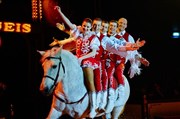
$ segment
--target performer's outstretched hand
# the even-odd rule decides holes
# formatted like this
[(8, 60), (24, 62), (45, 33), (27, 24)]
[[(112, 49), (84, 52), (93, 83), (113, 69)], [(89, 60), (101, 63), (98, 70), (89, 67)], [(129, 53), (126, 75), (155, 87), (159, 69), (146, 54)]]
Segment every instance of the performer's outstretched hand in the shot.
[(150, 62), (146, 59), (142, 57), (141, 59), (140, 57), (140, 61), (143, 65), (148, 66), (150, 65)]
[(126, 51), (131, 51), (138, 50), (140, 48), (136, 46), (134, 46), (134, 44), (133, 44), (130, 46), (126, 47)]
[(138, 50), (140, 47), (144, 46), (145, 42), (146, 44), (145, 40), (140, 41), (140, 37), (136, 42), (137, 43), (130, 43), (126, 49), (128, 51)]
[(143, 45), (147, 42), (144, 40), (140, 41), (140, 38), (138, 38), (138, 40), (136, 42), (136, 46), (134, 47), (140, 47), (145, 46)]
[(60, 24), (62, 23), (56, 23), (56, 27), (62, 31), (66, 30), (65, 29), (64, 23)]
[(61, 44), (59, 42), (59, 40), (58, 40), (53, 37), (53, 41), (54, 40), (51, 44), (48, 45), (52, 47), (53, 47), (53, 46)]

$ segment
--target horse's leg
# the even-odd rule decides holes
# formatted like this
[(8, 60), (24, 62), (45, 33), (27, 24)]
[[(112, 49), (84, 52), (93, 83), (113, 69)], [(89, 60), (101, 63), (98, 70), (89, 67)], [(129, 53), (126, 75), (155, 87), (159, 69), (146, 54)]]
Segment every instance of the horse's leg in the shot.
[(102, 116), (102, 119), (111, 119), (111, 113), (106, 113), (106, 114)]
[(111, 113), (107, 113), (101, 117), (103, 118), (101, 119), (118, 119), (121, 114), (123, 113), (124, 109), (124, 105), (118, 107), (114, 107), (113, 111)]
[(62, 112), (59, 111), (54, 108), (51, 108), (50, 112), (49, 113), (47, 118), (45, 119), (58, 119), (61, 115), (62, 117)]
[(124, 99), (124, 100), (120, 102), (116, 101), (116, 104), (112, 112), (112, 119), (118, 119), (121, 114), (123, 113), (124, 109), (126, 103), (129, 98), (130, 92), (130, 87), (127, 79), (124, 75), (125, 87), (125, 94), (127, 94), (123, 97)]
[(62, 116), (63, 113), (62, 112), (65, 108), (65, 103), (64, 103), (59, 100), (54, 96), (53, 97), (50, 111), (47, 118), (45, 119), (57, 119), (61, 116)]
[(122, 114), (124, 110), (124, 106), (126, 105), (121, 105), (123, 106), (114, 107), (113, 111), (112, 112), (112, 116), (111, 114), (112, 118), (110, 119), (118, 119), (121, 114)]

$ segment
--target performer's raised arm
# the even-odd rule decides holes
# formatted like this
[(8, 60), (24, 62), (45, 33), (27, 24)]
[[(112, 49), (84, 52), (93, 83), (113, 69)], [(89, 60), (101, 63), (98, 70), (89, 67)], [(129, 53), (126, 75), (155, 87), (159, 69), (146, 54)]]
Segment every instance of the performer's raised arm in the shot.
[(57, 11), (64, 22), (65, 23), (66, 23), (68, 27), (72, 30), (75, 28), (75, 25), (71, 23), (71, 22), (64, 14), (61, 10), (62, 9), (58, 6), (56, 6), (55, 5), (54, 10), (58, 10)]

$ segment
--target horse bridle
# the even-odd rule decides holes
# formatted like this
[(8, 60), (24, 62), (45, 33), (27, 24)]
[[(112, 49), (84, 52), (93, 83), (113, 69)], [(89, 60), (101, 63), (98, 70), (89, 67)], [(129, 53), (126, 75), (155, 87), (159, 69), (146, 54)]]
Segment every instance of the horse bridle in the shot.
[(58, 59), (59, 60), (58, 69), (55, 79), (53, 77), (46, 75), (42, 76), (45, 77), (49, 78), (54, 81), (54, 83), (50, 89), (51, 89), (55, 87), (59, 76), (60, 67), (62, 64), (63, 71), (65, 74), (65, 68), (63, 63), (62, 62), (62, 58), (60, 57), (52, 57), (50, 56), (45, 59)]
[[(58, 69), (55, 79), (53, 77), (46, 75), (42, 76), (45, 77), (52, 79), (54, 82), (54, 84), (50, 89), (54, 88), (56, 86), (56, 82), (57, 82), (59, 75), (60, 67), (62, 64), (63, 71), (65, 74), (65, 68), (63, 63), (62, 62), (62, 58), (61, 57), (57, 58), (59, 57), (48, 57), (45, 59), (56, 59), (61, 60), (59, 62)], [(67, 104), (72, 104), (80, 102), (84, 99), (87, 94), (87, 92), (86, 92), (83, 97), (79, 100), (74, 102), (68, 102), (64, 100), (59, 97), (54, 93), (54, 96), (60, 100), (61, 101)]]

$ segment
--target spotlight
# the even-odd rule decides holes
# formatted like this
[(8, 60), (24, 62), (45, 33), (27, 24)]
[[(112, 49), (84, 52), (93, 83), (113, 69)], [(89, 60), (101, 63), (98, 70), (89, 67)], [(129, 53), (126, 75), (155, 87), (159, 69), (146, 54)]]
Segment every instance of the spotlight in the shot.
[(180, 32), (173, 32), (172, 34), (172, 38), (180, 38)]

